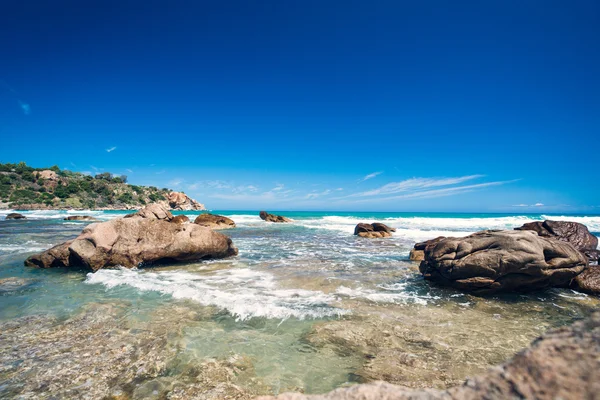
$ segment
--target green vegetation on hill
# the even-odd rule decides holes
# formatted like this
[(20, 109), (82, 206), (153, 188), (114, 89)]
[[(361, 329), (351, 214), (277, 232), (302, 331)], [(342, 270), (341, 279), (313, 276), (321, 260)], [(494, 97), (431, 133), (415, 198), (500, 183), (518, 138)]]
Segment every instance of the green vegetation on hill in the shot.
[(33, 168), (22, 162), (16, 164), (0, 164), (0, 208), (35, 209), (61, 209), (74, 208), (95, 209), (99, 208), (124, 209), (142, 206), (148, 203), (166, 199), (169, 189), (159, 189), (155, 187), (138, 186), (127, 184), (127, 176), (115, 176), (107, 172), (102, 173), (92, 176), (66, 170), (60, 170), (58, 166), (53, 166), (49, 168)]

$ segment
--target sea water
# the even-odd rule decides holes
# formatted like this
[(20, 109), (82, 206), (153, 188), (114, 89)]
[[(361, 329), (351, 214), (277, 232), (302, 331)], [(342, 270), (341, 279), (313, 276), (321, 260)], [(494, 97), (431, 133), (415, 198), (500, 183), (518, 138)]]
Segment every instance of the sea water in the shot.
[[(295, 212), (278, 213), (294, 219), (289, 225), (263, 222), (256, 211), (213, 211), (233, 219), (238, 227), (224, 231), (239, 249), (239, 255), (229, 259), (135, 269), (114, 268), (94, 272), (58, 269), (41, 270), (22, 266), (27, 256), (77, 236), (90, 221), (63, 221), (69, 215), (90, 215), (102, 221), (124, 216), (126, 211), (25, 211), (26, 220), (4, 221), (7, 211), (0, 211), (0, 342), (0, 360), (0, 397), (16, 397), (25, 393), (78, 397), (85, 386), (87, 393), (127, 397), (176, 397), (177, 390), (186, 397), (218, 398), (234, 388), (245, 396), (293, 391), (319, 393), (357, 382), (382, 379), (413, 387), (446, 387), (507, 359), (546, 330), (584, 316), (600, 304), (596, 298), (566, 289), (554, 289), (523, 295), (479, 297), (432, 285), (421, 278), (417, 263), (409, 261), (408, 254), (414, 243), (439, 236), (464, 236), (482, 229), (512, 229), (530, 221), (549, 219), (582, 222), (597, 236), (600, 231), (600, 216), (543, 215)], [(365, 239), (352, 235), (356, 223), (379, 221), (398, 229), (391, 239)], [(123, 373), (130, 364), (148, 366), (149, 358), (157, 367), (133, 377)], [(112, 339), (134, 352), (123, 358), (110, 352)], [(64, 343), (64, 349), (57, 355), (48, 338)], [(95, 348), (102, 349), (104, 359), (88, 358)], [(81, 345), (81, 339), (93, 336), (95, 344)], [(177, 212), (193, 219), (199, 212)], [(98, 374), (96, 378), (85, 376), (88, 370)]]

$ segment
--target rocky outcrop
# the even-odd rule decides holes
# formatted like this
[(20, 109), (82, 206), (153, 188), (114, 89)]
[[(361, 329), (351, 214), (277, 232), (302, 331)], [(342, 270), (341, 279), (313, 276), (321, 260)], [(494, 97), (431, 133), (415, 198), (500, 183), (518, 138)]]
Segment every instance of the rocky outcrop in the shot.
[(194, 223), (203, 226), (208, 227), (212, 229), (222, 229), (235, 228), (236, 226), (235, 222), (231, 219), (224, 216), (211, 214), (201, 214), (195, 219)]
[(23, 215), (19, 213), (10, 213), (6, 215), (5, 219), (8, 220), (12, 220), (25, 219), (27, 218)]
[(49, 170), (44, 170), (40, 171), (34, 171), (33, 173), (36, 178), (40, 179), (56, 181), (60, 180), (58, 175), (55, 171)]
[(76, 239), (56, 246), (42, 253), (30, 257), (25, 261), (25, 265), (45, 268), (58, 267), (81, 267), (96, 271), (102, 268), (117, 266), (132, 268), (146, 263), (167, 262), (184, 262), (212, 258), (223, 258), (237, 254), (237, 249), (228, 237), (201, 226), (190, 224), (171, 223), (173, 216), (161, 206), (151, 205), (128, 217), (88, 225)]
[(170, 192), (167, 196), (167, 202), (169, 207), (174, 210), (204, 210), (206, 209), (204, 205), (189, 197), (185, 193), (179, 192)]
[(458, 289), (482, 294), (503, 291), (531, 291), (565, 284), (582, 272), (586, 267), (588, 262), (585, 256), (568, 243), (539, 236), (534, 231), (482, 231), (463, 238), (446, 238), (439, 241), (436, 245), (425, 250), (425, 260), (421, 262), (419, 269), (425, 278), (440, 284), (454, 287)]
[(177, 215), (173, 217), (170, 222), (172, 223), (176, 223), (181, 224), (190, 222), (190, 219), (185, 215)]
[(557, 329), (549, 332), (534, 341), (529, 348), (521, 352), (503, 365), (489, 369), (487, 373), (468, 380), (461, 385), (444, 391), (429, 389), (411, 389), (382, 382), (377, 382), (338, 389), (325, 395), (305, 395), (297, 393), (288, 393), (275, 397), (259, 397), (260, 400), (341, 400), (446, 400), (466, 399), (471, 400), (498, 399), (534, 399), (543, 400), (566, 399), (596, 399), (600, 390), (600, 312), (596, 312), (589, 317), (570, 326)]
[(570, 282), (569, 288), (581, 292), (591, 294), (596, 296), (600, 296), (600, 265), (590, 265), (585, 270), (574, 279)]
[(361, 223), (357, 224), (355, 228), (354, 235), (367, 238), (384, 238), (392, 236), (392, 232), (397, 230), (382, 223), (375, 222), (370, 224), (366, 223)]
[(423, 261), (424, 259), (425, 249), (433, 247), (441, 240), (446, 238), (441, 236), (436, 238), (426, 241), (415, 244), (409, 255), (409, 259), (413, 261)]
[(268, 213), (265, 211), (260, 211), (259, 215), (261, 219), (266, 221), (268, 222), (281, 223), (285, 223), (292, 222), (292, 220), (286, 217), (276, 215)]
[(65, 218), (64, 219), (64, 220), (69, 221), (97, 221), (97, 219), (93, 217), (84, 215), (78, 215), (74, 216), (69, 216)]
[(597, 261), (600, 252), (598, 250), (598, 238), (589, 232), (588, 228), (583, 224), (575, 222), (546, 220), (544, 221), (538, 221), (527, 223), (515, 230), (529, 230), (534, 231), (540, 236), (552, 238), (567, 242), (571, 244), (578, 250), (584, 253), (592, 261)]

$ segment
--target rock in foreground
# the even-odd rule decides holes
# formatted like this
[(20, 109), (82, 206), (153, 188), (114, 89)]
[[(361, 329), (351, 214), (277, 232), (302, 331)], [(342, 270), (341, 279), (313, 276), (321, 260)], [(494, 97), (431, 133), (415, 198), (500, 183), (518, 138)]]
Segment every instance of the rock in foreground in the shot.
[(426, 241), (415, 244), (409, 255), (409, 259), (412, 261), (423, 261), (425, 257), (424, 258), (425, 250), (428, 248), (434, 247), (440, 240), (445, 239), (445, 237), (441, 236), (427, 241)]
[(370, 224), (365, 223), (361, 223), (357, 224), (355, 228), (354, 235), (367, 238), (384, 238), (392, 236), (392, 232), (397, 230), (382, 223), (375, 222)]
[(551, 331), (534, 341), (529, 348), (519, 353), (504, 365), (492, 368), (485, 374), (468, 380), (462, 385), (444, 391), (429, 389), (415, 390), (382, 382), (360, 385), (339, 389), (324, 395), (306, 395), (295, 393), (289, 393), (274, 397), (260, 397), (261, 400), (431, 400), (444, 400), (467, 399), (472, 400), (495, 399), (536, 399), (543, 400), (566, 399), (596, 399), (600, 390), (600, 312), (596, 312), (586, 319), (570, 326)]
[(6, 215), (5, 219), (8, 220), (12, 220), (25, 219), (27, 218), (23, 215), (19, 213), (10, 213)]
[(567, 284), (585, 269), (588, 263), (585, 256), (568, 243), (539, 236), (533, 231), (482, 231), (463, 238), (446, 238), (439, 241), (436, 245), (425, 249), (425, 260), (421, 262), (419, 269), (426, 279), (462, 290), (483, 294), (502, 291), (529, 291)]
[(265, 211), (260, 211), (259, 215), (261, 219), (266, 221), (268, 222), (281, 223), (285, 223), (292, 222), (292, 220), (286, 217), (276, 215), (268, 213)]
[(212, 229), (224, 229), (235, 228), (236, 226), (235, 222), (231, 219), (227, 217), (219, 215), (211, 214), (201, 214), (195, 219), (194, 223), (203, 226), (208, 227)]
[(40, 254), (29, 257), (24, 263), (29, 266), (36, 266), (44, 268), (57, 267), (81, 267), (96, 271), (102, 268), (117, 266), (132, 268), (144, 263), (167, 262), (183, 262), (214, 258), (223, 258), (237, 254), (237, 249), (227, 236), (195, 224), (183, 224), (170, 222), (173, 218), (170, 212), (158, 205), (153, 204), (125, 218), (120, 218), (105, 222), (88, 225), (77, 238), (54, 247)]
[(517, 230), (529, 230), (534, 231), (540, 236), (552, 238), (567, 242), (571, 244), (578, 250), (584, 253), (592, 261), (598, 260), (599, 253), (598, 248), (598, 238), (589, 232), (588, 228), (584, 225), (580, 223), (567, 221), (558, 221), (546, 220), (544, 221), (537, 221), (525, 224), (519, 228), (514, 228)]
[(590, 265), (589, 267), (570, 282), (569, 288), (577, 291), (594, 295), (600, 296), (600, 265)]

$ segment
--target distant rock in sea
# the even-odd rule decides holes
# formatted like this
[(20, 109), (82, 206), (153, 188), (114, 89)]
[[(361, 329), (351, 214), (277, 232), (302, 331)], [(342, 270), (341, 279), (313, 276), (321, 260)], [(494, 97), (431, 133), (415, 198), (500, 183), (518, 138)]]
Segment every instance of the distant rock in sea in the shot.
[(5, 219), (8, 220), (14, 220), (25, 219), (27, 218), (23, 215), (19, 213), (10, 213), (6, 215)]
[(370, 224), (366, 223), (361, 223), (357, 224), (354, 231), (354, 235), (367, 238), (384, 238), (392, 236), (392, 232), (397, 230), (382, 223), (375, 222)]
[(220, 215), (210, 214), (201, 214), (195, 219), (194, 223), (203, 226), (208, 227), (212, 229), (224, 229), (235, 228), (236, 226), (235, 222), (231, 219)]
[(97, 221), (97, 219), (91, 216), (81, 215), (78, 215), (74, 216), (69, 216), (65, 218), (64, 219), (64, 220), (69, 221)]
[(170, 209), (175, 210), (189, 211), (190, 210), (204, 210), (206, 209), (204, 205), (191, 198), (185, 194), (181, 192), (176, 192), (172, 191), (167, 196), (167, 202)]
[(292, 220), (286, 217), (281, 216), (268, 213), (265, 211), (260, 211), (259, 215), (261, 219), (266, 221), (268, 222), (281, 223), (285, 223), (292, 222)]
[(30, 257), (25, 261), (25, 265), (45, 268), (58, 267), (81, 267), (96, 271), (102, 268), (121, 266), (128, 268), (137, 267), (146, 263), (154, 263), (164, 261), (188, 262), (211, 258), (223, 258), (236, 255), (238, 251), (229, 237), (196, 224), (184, 224), (172, 222), (175, 217), (161, 204), (150, 204), (135, 214), (105, 222), (89, 224), (76, 239), (58, 245), (44, 252)]

